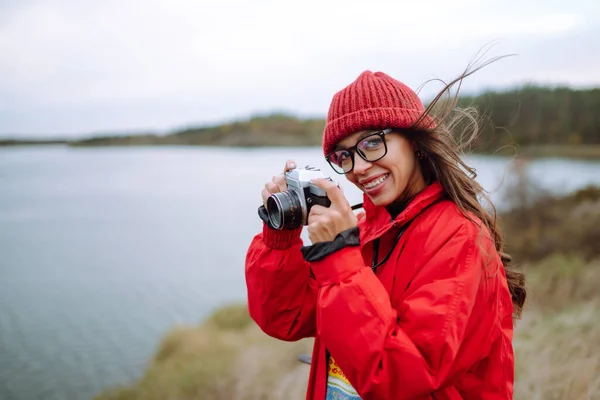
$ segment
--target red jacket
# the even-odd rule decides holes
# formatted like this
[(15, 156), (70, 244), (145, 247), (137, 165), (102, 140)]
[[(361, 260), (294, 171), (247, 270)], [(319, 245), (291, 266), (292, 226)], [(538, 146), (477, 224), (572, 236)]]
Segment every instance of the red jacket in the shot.
[[(293, 341), (308, 337), (315, 337), (307, 399), (325, 400), (328, 350), (362, 399), (512, 399), (514, 374), (512, 302), (502, 264), (487, 230), (465, 217), (451, 200), (439, 200), (443, 190), (437, 182), (421, 192), (394, 221), (384, 208), (375, 206), (365, 197), (365, 213), (359, 218), (360, 246), (346, 247), (314, 263), (305, 262), (302, 253), (301, 227), (294, 231), (274, 231), (266, 226), (252, 241), (246, 259), (246, 276), (250, 314), (265, 333), (282, 340)], [(413, 220), (385, 263), (374, 274), (371, 267), (374, 239), (380, 238), (380, 259), (387, 254), (399, 228)]]

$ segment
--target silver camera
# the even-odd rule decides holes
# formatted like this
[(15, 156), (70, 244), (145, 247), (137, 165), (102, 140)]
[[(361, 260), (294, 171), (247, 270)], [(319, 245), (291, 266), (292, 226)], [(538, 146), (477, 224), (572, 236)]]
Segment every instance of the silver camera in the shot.
[(267, 200), (266, 209), (271, 226), (276, 229), (294, 229), (307, 224), (308, 216), (313, 205), (321, 205), (325, 207), (330, 207), (331, 203), (325, 191), (316, 186), (311, 183), (311, 179), (322, 178), (330, 180), (320, 169), (308, 165), (304, 168), (297, 168), (286, 172), (285, 177), (288, 189), (285, 191), (271, 195)]

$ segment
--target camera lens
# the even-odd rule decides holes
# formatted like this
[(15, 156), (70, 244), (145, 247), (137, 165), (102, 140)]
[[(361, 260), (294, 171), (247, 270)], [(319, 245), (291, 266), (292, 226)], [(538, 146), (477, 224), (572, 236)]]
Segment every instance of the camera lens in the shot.
[(302, 222), (302, 211), (299, 198), (295, 192), (288, 190), (271, 195), (267, 200), (266, 208), (272, 227), (279, 230), (284, 229), (294, 229), (301, 226)]

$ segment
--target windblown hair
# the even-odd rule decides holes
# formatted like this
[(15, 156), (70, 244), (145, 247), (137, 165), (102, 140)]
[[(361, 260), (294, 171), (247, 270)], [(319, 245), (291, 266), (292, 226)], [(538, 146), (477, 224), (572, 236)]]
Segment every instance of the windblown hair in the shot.
[[(526, 297), (525, 280), (524, 274), (516, 269), (511, 263), (512, 259), (503, 249), (503, 236), (497, 218), (495, 207), (483, 188), (475, 179), (477, 175), (475, 169), (467, 165), (461, 156), (479, 135), (482, 128), (482, 119), (475, 108), (470, 107), (462, 109), (457, 107), (458, 95), (463, 80), (480, 69), (506, 56), (497, 57), (480, 64), (481, 56), (478, 56), (459, 77), (446, 84), (441, 92), (432, 100), (419, 120), (413, 126), (421, 126), (427, 115), (431, 117), (435, 125), (426, 129), (425, 135), (422, 128), (408, 129), (404, 135), (414, 142), (423, 155), (421, 165), (426, 180), (437, 180), (442, 186), (449, 199), (454, 202), (467, 218), (475, 215), (489, 232), (502, 262), (506, 275), (514, 309), (513, 318), (520, 318)], [(486, 210), (481, 201), (491, 206)], [(454, 95), (451, 91), (457, 86)]]

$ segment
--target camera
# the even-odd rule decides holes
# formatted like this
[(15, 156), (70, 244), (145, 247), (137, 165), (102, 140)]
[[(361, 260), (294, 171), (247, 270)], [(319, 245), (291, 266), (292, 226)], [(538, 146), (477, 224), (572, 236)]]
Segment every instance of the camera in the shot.
[(285, 191), (273, 194), (267, 199), (266, 205), (266, 209), (270, 223), (273, 228), (278, 230), (285, 229), (294, 229), (308, 224), (308, 216), (313, 205), (320, 205), (326, 207), (330, 206), (331, 202), (327, 196), (325, 191), (311, 183), (311, 179), (322, 178), (330, 180), (321, 170), (308, 164), (305, 168), (297, 168), (286, 172), (285, 177), (288, 189)]

